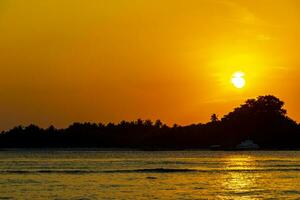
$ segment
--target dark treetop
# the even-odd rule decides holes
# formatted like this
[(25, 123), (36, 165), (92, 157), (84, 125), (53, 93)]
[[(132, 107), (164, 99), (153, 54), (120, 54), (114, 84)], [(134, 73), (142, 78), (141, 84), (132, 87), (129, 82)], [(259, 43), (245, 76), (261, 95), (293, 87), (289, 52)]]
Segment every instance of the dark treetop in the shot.
[(230, 149), (245, 140), (251, 139), (262, 148), (267, 149), (295, 149), (300, 148), (300, 126), (286, 115), (287, 111), (283, 109), (284, 102), (273, 96), (270, 95), (266, 96), (261, 96), (256, 99), (250, 99), (219, 120), (216, 114), (211, 115), (211, 122), (204, 124), (195, 124), (184, 126), (174, 125), (172, 128), (164, 124), (159, 120), (155, 122), (140, 119), (130, 122), (123, 121), (118, 124), (108, 123), (110, 124), (80, 123), (75, 123), (64, 129), (57, 129), (51, 126), (45, 130), (34, 125), (26, 126), (28, 127), (19, 126), (0, 134), (0, 148), (37, 148), (60, 147), (67, 148), (71, 147), (82, 148), (129, 148), (152, 149), (174, 149), (197, 148), (208, 148), (213, 145), (218, 146), (224, 149)]

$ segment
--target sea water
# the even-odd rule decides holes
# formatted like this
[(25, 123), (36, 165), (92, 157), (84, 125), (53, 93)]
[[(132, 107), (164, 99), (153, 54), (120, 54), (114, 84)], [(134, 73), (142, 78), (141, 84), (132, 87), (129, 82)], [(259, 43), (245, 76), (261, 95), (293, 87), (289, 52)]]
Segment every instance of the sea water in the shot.
[(17, 149), (17, 150), (0, 151), (0, 199), (300, 199), (300, 151), (258, 151), (248, 152), (244, 151), (238, 152), (230, 151), (226, 152), (218, 151), (114, 151), (88, 150), (25, 150)]

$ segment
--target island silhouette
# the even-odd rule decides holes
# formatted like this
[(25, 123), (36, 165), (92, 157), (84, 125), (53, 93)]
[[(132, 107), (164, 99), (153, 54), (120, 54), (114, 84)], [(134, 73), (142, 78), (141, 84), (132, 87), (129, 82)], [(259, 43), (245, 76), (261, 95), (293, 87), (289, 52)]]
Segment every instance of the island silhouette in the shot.
[(227, 150), (236, 149), (248, 143), (260, 149), (300, 149), (300, 125), (287, 116), (287, 111), (283, 108), (284, 102), (272, 95), (260, 96), (255, 99), (249, 99), (243, 104), (236, 108), (231, 112), (219, 119), (216, 114), (212, 114), (211, 121), (205, 124), (200, 123), (184, 126), (177, 125), (169, 126), (156, 119), (155, 123), (150, 120), (122, 121), (118, 124), (110, 123), (106, 124), (86, 123), (74, 123), (67, 128), (63, 129), (58, 129), (53, 126), (45, 129), (39, 127), (35, 125), (23, 126), (18, 126), (7, 131), (3, 131), (0, 135), (0, 148), (106, 148), (133, 148), (145, 150), (156, 150), (171, 149), (175, 150), (188, 149), (216, 149)]

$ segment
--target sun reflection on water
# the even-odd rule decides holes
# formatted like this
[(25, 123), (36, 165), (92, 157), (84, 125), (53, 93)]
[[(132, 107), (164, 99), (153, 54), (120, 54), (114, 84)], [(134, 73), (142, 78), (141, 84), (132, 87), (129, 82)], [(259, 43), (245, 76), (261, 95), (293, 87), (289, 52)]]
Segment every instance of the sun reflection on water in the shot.
[(227, 195), (233, 198), (237, 196), (241, 199), (253, 199), (253, 192), (259, 190), (257, 183), (259, 179), (259, 177), (258, 173), (253, 173), (257, 169), (257, 165), (256, 161), (253, 157), (249, 156), (245, 156), (237, 155), (230, 157), (226, 158), (226, 160), (224, 168), (226, 171), (224, 179), (225, 180), (223, 184), (224, 190), (231, 194)]

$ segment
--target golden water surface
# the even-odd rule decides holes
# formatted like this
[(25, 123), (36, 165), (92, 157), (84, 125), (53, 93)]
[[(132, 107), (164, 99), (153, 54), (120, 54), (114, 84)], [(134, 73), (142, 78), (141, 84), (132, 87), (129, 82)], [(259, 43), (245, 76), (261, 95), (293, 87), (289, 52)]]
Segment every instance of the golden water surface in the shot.
[(300, 151), (223, 152), (201, 151), (170, 151), (158, 152), (124, 151), (51, 150), (14, 150), (12, 151), (1, 151), (0, 156), (0, 199), (268, 199), (273, 198), (278, 199), (300, 199)]

